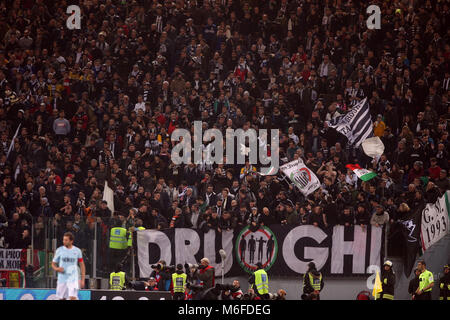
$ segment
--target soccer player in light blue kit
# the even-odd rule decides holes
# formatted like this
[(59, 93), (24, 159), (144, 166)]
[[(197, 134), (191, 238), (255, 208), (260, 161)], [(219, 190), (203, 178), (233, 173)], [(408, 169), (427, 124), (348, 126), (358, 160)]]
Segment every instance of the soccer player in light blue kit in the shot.
[[(63, 245), (56, 250), (52, 263), (52, 267), (58, 274), (56, 294), (60, 300), (65, 300), (68, 298), (71, 300), (78, 300), (78, 290), (84, 287), (85, 277), (85, 265), (83, 261), (81, 250), (73, 245), (74, 237), (71, 232), (66, 232), (63, 237)], [(81, 273), (81, 279), (79, 279), (78, 264), (80, 265)]]

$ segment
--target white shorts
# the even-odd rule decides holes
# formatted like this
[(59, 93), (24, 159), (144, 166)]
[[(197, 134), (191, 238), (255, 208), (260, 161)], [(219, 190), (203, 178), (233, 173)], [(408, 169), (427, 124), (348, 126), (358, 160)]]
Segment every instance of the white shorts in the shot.
[(69, 297), (75, 297), (78, 299), (79, 284), (78, 281), (76, 282), (58, 283), (57, 285), (56, 292), (56, 296), (60, 299), (69, 299)]

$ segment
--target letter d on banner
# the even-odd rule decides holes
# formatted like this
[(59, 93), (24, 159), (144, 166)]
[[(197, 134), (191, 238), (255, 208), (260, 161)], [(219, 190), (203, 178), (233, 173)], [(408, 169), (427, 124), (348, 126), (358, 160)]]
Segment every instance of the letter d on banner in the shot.
[[(156, 263), (161, 260), (165, 260), (169, 266), (172, 262), (172, 245), (170, 240), (168, 236), (164, 233), (160, 231), (152, 230), (143, 230), (137, 233), (137, 244), (138, 262), (140, 274), (141, 277), (148, 277), (153, 270), (151, 267), (151, 265)], [(150, 244), (156, 245), (159, 249), (159, 257), (152, 257), (152, 261), (150, 261), (150, 257), (149, 250)]]
[(69, 7), (68, 5), (66, 12), (67, 14), (71, 14), (67, 20), (66, 23), (67, 28), (70, 30), (79, 29), (77, 30), (81, 29), (81, 10), (79, 6), (75, 5), (70, 5)]

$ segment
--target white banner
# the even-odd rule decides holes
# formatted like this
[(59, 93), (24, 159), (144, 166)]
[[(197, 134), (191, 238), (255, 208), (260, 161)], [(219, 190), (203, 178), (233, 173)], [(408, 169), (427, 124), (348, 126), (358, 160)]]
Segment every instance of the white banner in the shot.
[(111, 214), (113, 215), (115, 211), (114, 206), (114, 193), (112, 189), (108, 186), (108, 182), (106, 180), (105, 183), (103, 195), (103, 200), (106, 201), (107, 201), (107, 207), (111, 210)]
[(448, 196), (450, 191), (446, 191), (446, 193), (441, 197), (433, 204), (428, 203), (422, 213), (421, 232), (422, 247), (423, 251), (425, 251), (442, 238), (449, 233), (449, 207)]
[(305, 165), (301, 159), (297, 159), (280, 167), (280, 169), (297, 187), (306, 197), (320, 187), (320, 182), (316, 175)]
[(22, 249), (0, 249), (0, 270), (20, 270)]
[(222, 268), (221, 262), (220, 249), (224, 250), (226, 256), (224, 260), (223, 271), (226, 276), (243, 275), (243, 271), (252, 274), (256, 269), (256, 263), (260, 262), (266, 270), (270, 270), (270, 274), (280, 276), (297, 276), (307, 271), (309, 262), (313, 261), (318, 269), (326, 275), (334, 274), (344, 275), (367, 274), (372, 272), (367, 268), (375, 266), (380, 267), (383, 232), (382, 227), (370, 226), (363, 228), (359, 225), (350, 227), (338, 226), (324, 230), (311, 225), (305, 225), (294, 227), (279, 225), (272, 225), (263, 227), (253, 232), (247, 226), (235, 230), (218, 232), (212, 229), (205, 233), (198, 230), (182, 228), (162, 230), (141, 230), (136, 232), (136, 242), (140, 277), (148, 278), (153, 270), (151, 266), (163, 260), (169, 265), (189, 263), (198, 263), (203, 257), (207, 257), (216, 271), (216, 276), (220, 276)]
[[(154, 230), (145, 230), (137, 231), (137, 245), (138, 263), (141, 277), (149, 277), (152, 271), (151, 264), (157, 264), (159, 260), (164, 260), (168, 265), (183, 264), (188, 263), (195, 264), (199, 262), (201, 258), (206, 257), (210, 260), (210, 264), (218, 270), (222, 267), (220, 261), (216, 261), (216, 249), (214, 245), (216, 240), (216, 231), (210, 230), (206, 233), (200, 233), (196, 230), (184, 228), (177, 228), (173, 230), (166, 230), (166, 232)], [(221, 238), (221, 248), (225, 251), (226, 255), (224, 263), (224, 273), (226, 273), (231, 269), (233, 262), (233, 231), (222, 231)], [(217, 276), (220, 271), (216, 271)]]

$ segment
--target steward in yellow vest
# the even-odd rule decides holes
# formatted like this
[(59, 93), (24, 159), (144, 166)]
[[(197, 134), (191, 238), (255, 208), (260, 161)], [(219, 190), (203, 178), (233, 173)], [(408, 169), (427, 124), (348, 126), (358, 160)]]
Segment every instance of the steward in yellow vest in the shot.
[(127, 249), (127, 239), (126, 234), (127, 236), (127, 231), (125, 228), (121, 227), (113, 227), (115, 228), (111, 228), (110, 234), (110, 238), (109, 247), (112, 249), (116, 249), (120, 250)]
[(308, 265), (308, 271), (304, 274), (303, 281), (303, 292), (302, 296), (301, 296), (303, 300), (308, 300), (312, 299), (312, 294), (315, 296), (313, 300), (320, 300), (320, 292), (324, 286), (323, 277), (321, 273), (317, 271), (314, 262), (310, 262)]
[(415, 299), (418, 300), (431, 300), (431, 294), (432, 288), (434, 285), (434, 279), (433, 275), (430, 271), (426, 270), (426, 265), (425, 261), (422, 260), (418, 262), (418, 266), (417, 268), (422, 272), (419, 276), (419, 287), (416, 292)]
[(141, 226), (136, 226), (138, 227), (130, 227), (128, 239), (128, 247), (132, 247), (132, 243), (133, 231), (138, 230), (145, 230), (145, 228)]
[(125, 272), (121, 271), (122, 269), (122, 264), (117, 264), (115, 272), (110, 273), (110, 283), (109, 281), (110, 286), (110, 290), (124, 290), (125, 288), (126, 279)]
[(117, 264), (122, 263), (125, 258), (127, 257), (128, 247), (127, 234), (127, 230), (120, 225), (122, 224), (118, 222), (110, 231), (109, 250), (109, 264), (108, 262), (110, 272), (114, 271)]
[(250, 278), (248, 283), (252, 284), (252, 287), (256, 295), (257, 295), (262, 298), (261, 299), (265, 300), (269, 299), (269, 285), (268, 276), (261, 263), (259, 261), (256, 265), (257, 269), (254, 273)]
[(183, 265), (179, 263), (176, 267), (176, 272), (172, 274), (172, 282), (171, 286), (172, 288), (173, 300), (185, 300), (185, 296), (186, 284), (187, 276), (183, 271)]

